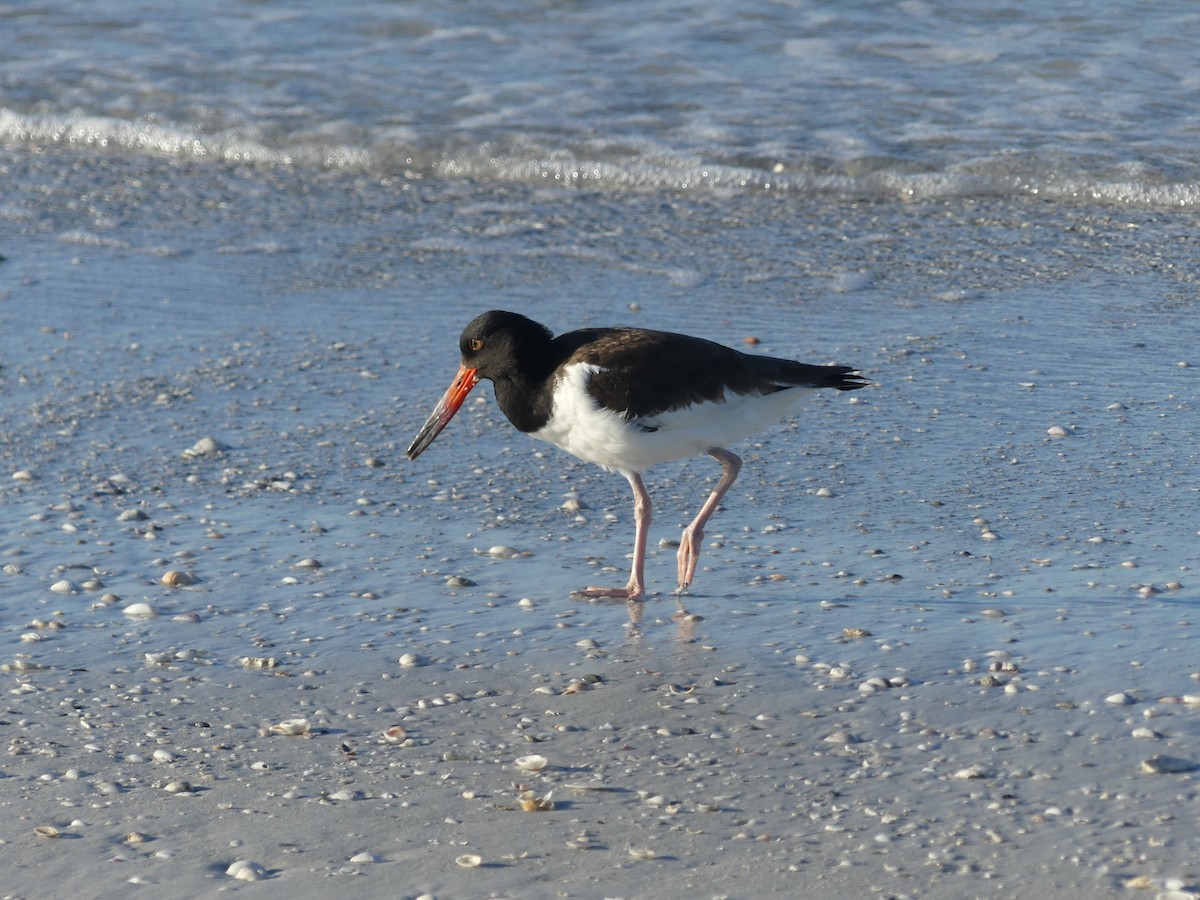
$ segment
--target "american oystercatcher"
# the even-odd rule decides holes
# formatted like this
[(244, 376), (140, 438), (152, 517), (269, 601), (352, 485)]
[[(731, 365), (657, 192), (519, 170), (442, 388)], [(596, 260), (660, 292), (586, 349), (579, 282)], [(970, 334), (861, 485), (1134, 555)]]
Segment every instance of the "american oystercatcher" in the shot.
[(723, 466), (721, 478), (681, 538), (677, 559), (678, 596), (691, 586), (700, 553), (704, 527), (738, 475), (743, 461), (725, 447), (788, 415), (809, 388), (860, 389), (868, 383), (852, 367), (815, 365), (747, 354), (704, 339), (637, 328), (587, 328), (555, 336), (548, 328), (514, 312), (490, 311), (473, 319), (460, 336), (461, 365), (452, 383), (407, 450), (408, 459), (415, 459), (434, 441), (481, 379), (492, 379), (499, 407), (516, 429), (560, 447), (575, 456), (626, 476), (634, 493), (635, 541), (629, 584), (619, 588), (587, 587), (582, 595), (637, 600), (645, 594), (644, 562), (652, 505), (641, 476), (652, 465), (706, 452)]

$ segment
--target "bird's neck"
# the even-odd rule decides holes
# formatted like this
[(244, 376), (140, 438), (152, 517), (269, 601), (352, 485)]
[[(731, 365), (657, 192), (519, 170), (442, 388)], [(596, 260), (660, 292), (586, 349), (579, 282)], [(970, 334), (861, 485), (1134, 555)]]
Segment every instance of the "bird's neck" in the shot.
[(496, 400), (501, 410), (512, 424), (520, 431), (526, 433), (536, 432), (544, 426), (550, 418), (553, 404), (551, 379), (544, 375), (519, 372), (494, 380)]

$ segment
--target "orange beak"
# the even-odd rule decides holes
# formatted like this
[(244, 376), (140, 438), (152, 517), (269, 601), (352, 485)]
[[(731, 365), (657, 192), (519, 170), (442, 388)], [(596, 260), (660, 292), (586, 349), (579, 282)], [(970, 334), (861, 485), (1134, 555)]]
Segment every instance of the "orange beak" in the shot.
[(469, 368), (464, 364), (460, 364), (459, 370), (450, 386), (421, 428), (407, 451), (407, 457), (414, 461), (433, 441), (455, 415), (470, 392), (478, 384), (479, 378), (476, 369)]

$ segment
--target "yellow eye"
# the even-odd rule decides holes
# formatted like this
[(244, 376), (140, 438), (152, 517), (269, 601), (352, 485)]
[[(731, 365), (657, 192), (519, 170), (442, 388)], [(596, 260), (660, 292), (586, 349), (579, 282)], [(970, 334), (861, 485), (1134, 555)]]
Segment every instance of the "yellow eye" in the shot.
[(484, 341), (481, 339), (470, 339), (468, 342), (468, 346), (471, 351), (480, 351), (484, 346)]

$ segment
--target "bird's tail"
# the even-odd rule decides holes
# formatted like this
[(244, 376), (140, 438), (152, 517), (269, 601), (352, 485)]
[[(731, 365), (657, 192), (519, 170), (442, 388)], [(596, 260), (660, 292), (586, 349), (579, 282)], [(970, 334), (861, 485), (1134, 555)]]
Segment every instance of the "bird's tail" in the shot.
[(857, 369), (847, 366), (830, 366), (814, 365), (785, 360), (771, 360), (778, 363), (777, 371), (772, 373), (773, 379), (782, 384), (814, 388), (830, 388), (842, 391), (857, 390), (870, 384)]

